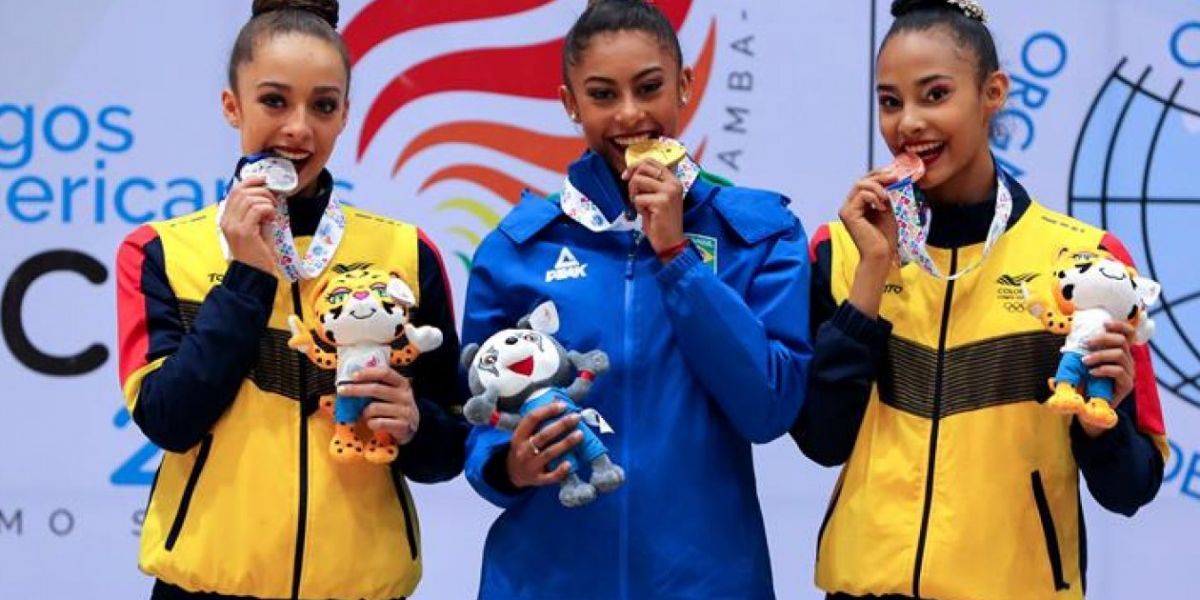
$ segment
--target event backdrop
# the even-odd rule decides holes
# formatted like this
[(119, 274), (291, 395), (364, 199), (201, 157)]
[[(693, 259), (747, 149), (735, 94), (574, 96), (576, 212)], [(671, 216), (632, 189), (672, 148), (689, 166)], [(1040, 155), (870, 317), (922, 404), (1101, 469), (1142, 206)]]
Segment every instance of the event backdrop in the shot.
[[(143, 598), (150, 581), (135, 568), (139, 521), (160, 452), (143, 438), (124, 411), (116, 379), (113, 264), (117, 243), (137, 223), (186, 213), (218, 200), (237, 155), (236, 133), (223, 122), (218, 105), (229, 47), (249, 11), (249, 0), (178, 2), (135, 0), (35, 2), (4, 0), (0, 15), (0, 278), (3, 287), (0, 410), (13, 421), (0, 434), (0, 598)], [(1044, 203), (1114, 230), (1165, 290), (1154, 351), (1172, 453), (1158, 499), (1130, 521), (1088, 505), (1091, 598), (1193, 598), (1200, 536), (1200, 279), (1188, 237), (1200, 226), (1200, 3), (1195, 0), (1006, 0), (990, 2), (991, 22), (1014, 90), (993, 143), (996, 154)], [(342, 28), (354, 62), (351, 117), (331, 166), (348, 201), (417, 223), (441, 246), (460, 305), (473, 249), (524, 187), (553, 191), (582, 143), (556, 100), (562, 35), (585, 4), (583, 0), (350, 0), (342, 2)], [(686, 61), (697, 68), (695, 105), (682, 136), (709, 169), (747, 185), (783, 190), (810, 230), (833, 215), (852, 180), (888, 157), (873, 123), (872, 55), (890, 20), (884, 0), (658, 0), (679, 28)], [(758, 482), (770, 536), (776, 588), (783, 598), (817, 598), (812, 586), (814, 538), (835, 473), (813, 466), (786, 439), (758, 448)], [(459, 478), (445, 485), (415, 487), (425, 546), (425, 576), (417, 598), (460, 599), (475, 595), (482, 542), (495, 512)]]

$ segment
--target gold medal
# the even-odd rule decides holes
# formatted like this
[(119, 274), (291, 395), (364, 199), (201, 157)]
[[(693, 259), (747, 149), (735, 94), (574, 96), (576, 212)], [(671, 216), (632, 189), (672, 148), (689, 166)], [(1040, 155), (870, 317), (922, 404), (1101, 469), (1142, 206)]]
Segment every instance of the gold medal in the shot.
[(630, 166), (648, 159), (653, 160), (665, 167), (671, 168), (687, 155), (687, 149), (678, 141), (668, 138), (658, 138), (635, 143), (627, 147), (625, 153), (626, 166)]

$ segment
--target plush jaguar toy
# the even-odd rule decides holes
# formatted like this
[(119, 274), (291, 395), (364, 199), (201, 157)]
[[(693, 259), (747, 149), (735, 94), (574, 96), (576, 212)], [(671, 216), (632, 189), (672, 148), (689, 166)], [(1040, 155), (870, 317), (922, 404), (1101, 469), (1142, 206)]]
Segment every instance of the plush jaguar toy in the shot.
[[(373, 463), (389, 463), (398, 455), (395, 440), (386, 432), (378, 432), (364, 444), (355, 431), (357, 423), (370, 398), (345, 396), (339, 390), (353, 381), (354, 374), (361, 370), (382, 365), (403, 366), (410, 364), (422, 353), (437, 349), (442, 343), (442, 332), (431, 326), (414, 327), (408, 320), (409, 311), (417, 304), (412, 290), (398, 274), (359, 265), (334, 266), (332, 274), (316, 289), (311, 313), (317, 321), (305, 324), (296, 314), (288, 317), (292, 335), (287, 345), (305, 354), (319, 368), (336, 371), (336, 381), (339, 391), (333, 403), (335, 430), (328, 449), (335, 459), (347, 461), (363, 458)], [(397, 349), (392, 343), (402, 338), (407, 342)]]
[[(1110, 404), (1113, 394), (1112, 379), (1092, 377), (1082, 359), (1089, 351), (1087, 345), (1092, 338), (1105, 333), (1105, 322), (1125, 320), (1136, 328), (1136, 343), (1145, 343), (1154, 333), (1154, 324), (1145, 310), (1157, 301), (1161, 290), (1158, 282), (1138, 276), (1135, 270), (1101, 250), (1071, 250), (1063, 249), (1054, 264), (1053, 304), (1035, 298), (1028, 302), (1030, 313), (1040, 318), (1047, 331), (1066, 335), (1058, 370), (1052, 382), (1053, 395), (1045, 402), (1049, 408), (1063, 414), (1075, 414), (1084, 423), (1104, 429), (1114, 427), (1119, 418)], [(1080, 393), (1080, 388), (1087, 392), (1087, 401)]]
[[(550, 462), (546, 470), (554, 470), (565, 459), (570, 465), (570, 473), (562, 482), (559, 492), (559, 502), (568, 507), (582, 506), (594, 500), (599, 492), (609, 492), (619, 487), (625, 479), (624, 470), (610, 460), (607, 449), (588, 425), (599, 427), (601, 433), (611, 433), (611, 429), (595, 409), (581, 409), (578, 405), (590, 390), (594, 377), (609, 369), (609, 358), (603, 351), (595, 350), (585, 354), (567, 350), (552, 336), (559, 328), (557, 310), (551, 301), (537, 307), (532, 314), (521, 319), (515, 329), (506, 329), (494, 334), (481, 345), (471, 344), (464, 348), (462, 358), (473, 397), (464, 405), (464, 416), (474, 425), (488, 424), (509, 431), (514, 429), (521, 418), (537, 408), (556, 402), (563, 402), (568, 408), (563, 414), (542, 423), (544, 427), (571, 413), (580, 413), (582, 419), (576, 427), (584, 439), (568, 453)], [(584, 482), (577, 473), (580, 462), (589, 462), (592, 472), (590, 481)]]

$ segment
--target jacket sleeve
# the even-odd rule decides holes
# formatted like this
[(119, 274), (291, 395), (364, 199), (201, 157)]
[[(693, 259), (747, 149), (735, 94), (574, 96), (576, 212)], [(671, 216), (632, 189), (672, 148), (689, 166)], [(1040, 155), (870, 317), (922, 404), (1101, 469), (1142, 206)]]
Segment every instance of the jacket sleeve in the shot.
[(755, 443), (769, 442), (789, 430), (804, 399), (805, 383), (811, 357), (807, 303), (810, 272), (804, 230), (793, 216), (790, 231), (759, 243), (773, 245), (755, 274), (744, 298), (727, 285), (704, 263), (695, 247), (691, 246), (660, 270), (657, 279), (663, 293), (663, 303), (686, 364), (742, 436)]
[[(496, 269), (505, 262), (507, 252), (507, 240), (498, 232), (493, 232), (480, 246), (470, 273), (463, 319), (463, 343), (479, 343), (500, 329), (513, 326), (519, 317), (511, 317), (505, 307), (506, 283), (497, 276)], [(512, 433), (487, 426), (473, 426), (467, 438), (465, 475), (469, 483), (482, 497), (503, 510), (514, 506), (529, 494), (530, 490), (517, 488), (512, 485), (506, 470), (505, 461)], [(464, 398), (468, 397), (465, 371), (460, 367), (460, 377), (463, 382)]]
[(462, 471), (465, 459), (465, 440), (470, 427), (461, 414), (461, 400), (464, 396), (458, 373), (458, 359), (460, 348), (453, 312), (451, 294), (443, 263), (435, 245), (421, 232), (418, 249), (419, 295), (420, 302), (411, 321), (418, 326), (429, 325), (443, 331), (443, 343), (438, 349), (421, 355), (409, 368), (420, 419), (416, 435), (402, 450), (398, 461), (392, 464), (411, 480), (422, 483), (432, 483), (451, 479)]
[[(1089, 490), (1098, 503), (1110, 511), (1130, 516), (1155, 497), (1161, 485), (1168, 451), (1156, 381), (1148, 347), (1141, 345), (1132, 347), (1135, 372), (1134, 390), (1117, 408), (1120, 417), (1117, 426), (1094, 438), (1087, 436), (1076, 421), (1071, 428), (1072, 448)], [(1127, 264), (1132, 265), (1132, 258), (1118, 239), (1107, 233), (1100, 246)]]
[(846, 463), (852, 451), (870, 398), (871, 391), (881, 367), (892, 325), (884, 318), (870, 319), (847, 301), (837, 304), (832, 295), (832, 249), (827, 226), (822, 226), (814, 237), (810, 257), (813, 263), (811, 299), (811, 321), (814, 331), (814, 354), (805, 402), (790, 433), (802, 452), (811, 459), (824, 466), (834, 466)]
[(150, 226), (142, 226), (123, 241), (117, 256), (117, 293), (120, 360), (120, 377), (126, 404), (138, 426), (153, 443), (171, 452), (185, 452), (200, 442), (233, 401), (242, 382), (255, 362), (261, 336), (265, 333), (277, 286), (276, 277), (234, 260), (230, 263), (220, 284), (212, 288), (204, 300), (190, 329), (185, 329), (178, 302), (167, 278), (161, 241)]

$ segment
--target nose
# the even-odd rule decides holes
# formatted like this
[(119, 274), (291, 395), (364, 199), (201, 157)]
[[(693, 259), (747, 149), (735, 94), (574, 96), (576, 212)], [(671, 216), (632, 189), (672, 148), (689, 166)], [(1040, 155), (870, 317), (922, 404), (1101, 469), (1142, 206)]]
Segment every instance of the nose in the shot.
[(514, 345), (518, 343), (519, 339), (519, 338), (515, 336), (511, 336), (505, 339), (505, 344), (508, 345)]
[(365, 291), (357, 291), (353, 293), (353, 297), (358, 300), (364, 300), (369, 297), (369, 293)]
[(619, 106), (615, 116), (618, 124), (625, 126), (638, 123), (642, 118), (644, 114), (644, 110), (638, 102), (636, 98), (631, 95), (627, 95), (622, 101)]
[(304, 105), (298, 104), (294, 108), (287, 116), (282, 131), (288, 138), (301, 142), (306, 141), (311, 134), (312, 129), (310, 124), (308, 111)]
[(901, 116), (899, 124), (899, 132), (904, 139), (913, 139), (918, 138), (920, 133), (922, 133), (926, 125), (923, 116), (918, 107), (905, 107)]

